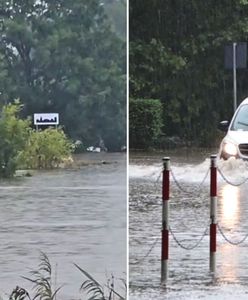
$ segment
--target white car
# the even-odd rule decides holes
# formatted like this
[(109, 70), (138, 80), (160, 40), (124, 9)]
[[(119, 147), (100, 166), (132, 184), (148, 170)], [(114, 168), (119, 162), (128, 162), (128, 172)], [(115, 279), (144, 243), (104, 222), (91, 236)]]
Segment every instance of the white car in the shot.
[(219, 126), (219, 130), (220, 129), (227, 132), (221, 143), (219, 153), (219, 157), (225, 159), (225, 160), (231, 157), (240, 158), (248, 161), (248, 98), (246, 98), (239, 106), (234, 114), (233, 118), (232, 118), (231, 122), (227, 121), (222, 121)]

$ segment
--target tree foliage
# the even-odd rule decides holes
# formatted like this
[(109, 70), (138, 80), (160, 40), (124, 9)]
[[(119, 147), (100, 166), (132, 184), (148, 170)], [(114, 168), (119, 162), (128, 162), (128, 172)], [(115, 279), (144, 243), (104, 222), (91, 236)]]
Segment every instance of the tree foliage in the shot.
[(126, 9), (127, 5), (126, 0), (104, 0), (106, 12), (108, 16), (112, 22), (111, 22), (114, 29), (117, 33), (122, 39), (126, 40), (126, 25), (127, 19), (126, 17), (127, 13)]
[(162, 121), (162, 106), (160, 100), (150, 99), (130, 99), (129, 108), (129, 119), (130, 117), (129, 127), (130, 147), (141, 149), (146, 149), (154, 145), (154, 143), (161, 133)]
[[(130, 4), (130, 96), (136, 98), (150, 98), (161, 99), (163, 104), (163, 116), (164, 132), (168, 135), (177, 135), (189, 141), (194, 141), (199, 145), (210, 145), (215, 140), (218, 122), (223, 118), (230, 118), (233, 112), (232, 79), (232, 71), (224, 69), (224, 46), (231, 42), (248, 41), (248, 22), (246, 16), (248, 12), (247, 2), (239, 0), (203, 1), (190, 0), (164, 1), (132, 0)], [(247, 79), (248, 70), (238, 70), (238, 97), (240, 102), (247, 95), (248, 89)]]
[(4, 103), (18, 96), (24, 104), (23, 116), (27, 116), (37, 112), (60, 112), (60, 120), (66, 131), (73, 139), (81, 139), (84, 144), (95, 143), (99, 136), (105, 140), (106, 146), (110, 149), (119, 148), (121, 144), (125, 143), (125, 83), (126, 79), (125, 72), (125, 44), (112, 29), (101, 1), (95, 0), (56, 0), (52, 1), (20, 0), (0, 1), (0, 56), (1, 60), (0, 83), (0, 101)]

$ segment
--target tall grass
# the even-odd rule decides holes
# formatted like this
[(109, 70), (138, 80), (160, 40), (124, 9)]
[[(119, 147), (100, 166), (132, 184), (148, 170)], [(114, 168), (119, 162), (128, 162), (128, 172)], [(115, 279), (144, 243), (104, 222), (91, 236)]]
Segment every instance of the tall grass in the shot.
[[(59, 299), (59, 293), (63, 286), (56, 287), (56, 278), (53, 278), (52, 266), (46, 254), (41, 252), (40, 258), (40, 262), (37, 269), (38, 270), (30, 271), (30, 277), (21, 276), (26, 280), (32, 284), (31, 292), (19, 286), (13, 289), (8, 299), (9, 300), (54, 300)], [(115, 280), (112, 274), (112, 278), (107, 280), (107, 283), (103, 285), (98, 282), (93, 276), (76, 264), (74, 264), (75, 267), (85, 278), (78, 290), (82, 292), (82, 297), (86, 294), (82, 300), (126, 300), (126, 281), (122, 279), (121, 280), (123, 283), (125, 292), (125, 296), (123, 296), (118, 292), (114, 289), (114, 282)]]

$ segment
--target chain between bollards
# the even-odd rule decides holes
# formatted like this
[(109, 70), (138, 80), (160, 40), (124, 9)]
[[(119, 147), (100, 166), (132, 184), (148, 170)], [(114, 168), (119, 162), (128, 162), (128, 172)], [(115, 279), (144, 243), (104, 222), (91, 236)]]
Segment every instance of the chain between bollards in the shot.
[[(170, 158), (166, 156), (163, 160), (163, 169), (162, 192), (162, 231), (161, 254), (161, 283), (166, 283), (168, 279), (169, 269), (169, 212), (170, 186)], [(210, 168), (210, 259), (209, 266), (212, 273), (216, 273), (216, 253), (217, 245), (216, 241), (217, 231), (217, 155), (211, 155), (210, 159), (211, 163)]]
[(163, 199), (162, 206), (162, 233), (161, 254), (161, 283), (166, 283), (166, 282), (168, 278), (168, 272), (169, 250), (169, 207), (170, 185), (170, 158), (168, 157), (164, 157), (163, 160), (163, 171), (162, 192), (162, 201)]

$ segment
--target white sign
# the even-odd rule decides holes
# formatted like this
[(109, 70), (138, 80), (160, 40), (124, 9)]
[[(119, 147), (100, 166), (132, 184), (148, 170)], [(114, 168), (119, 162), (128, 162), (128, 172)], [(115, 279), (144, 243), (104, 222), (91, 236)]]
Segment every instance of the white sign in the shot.
[(45, 125), (58, 125), (59, 123), (59, 114), (57, 113), (35, 113), (34, 116), (34, 125), (40, 126)]

